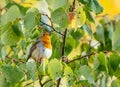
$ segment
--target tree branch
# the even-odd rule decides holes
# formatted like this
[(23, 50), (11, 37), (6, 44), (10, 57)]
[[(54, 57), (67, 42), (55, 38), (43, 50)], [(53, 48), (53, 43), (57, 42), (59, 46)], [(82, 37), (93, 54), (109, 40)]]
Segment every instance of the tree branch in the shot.
[[(41, 83), (42, 77), (39, 75), (38, 74), (39, 83), (41, 87), (43, 87), (42, 81)], [(39, 72), (38, 71), (38, 73), (39, 73)]]
[(63, 38), (62, 51), (62, 60), (63, 62), (67, 62), (67, 60), (65, 56), (65, 47), (66, 39), (67, 29), (65, 29)]
[(90, 57), (91, 55), (95, 55), (97, 53), (92, 52), (92, 53), (84, 55), (85, 56), (80, 56), (80, 57), (67, 62), (67, 64), (68, 64), (77, 60), (78, 60), (82, 59), (86, 57)]
[[(67, 62), (67, 64), (68, 64), (77, 60), (78, 60), (82, 59), (86, 57), (91, 57), (89, 56), (94, 55), (98, 53), (93, 52), (92, 53), (84, 55), (85, 56), (80, 56), (80, 57)], [(108, 54), (110, 52), (115, 52), (113, 51), (102, 51), (106, 54)]]
[(59, 34), (63, 36), (64, 35), (60, 32), (56, 30), (55, 29), (53, 26), (53, 24), (50, 17), (46, 14), (41, 14), (44, 15), (48, 18), (51, 23), (51, 25), (45, 23), (41, 21), (40, 22), (45, 25), (53, 29), (53, 31), (54, 31)]
[(42, 84), (44, 87), (45, 84), (53, 80), (51, 79), (46, 81)]
[[(67, 29), (65, 29), (63, 38), (62, 51), (62, 61), (66, 63), (67, 61), (65, 60), (67, 60), (65, 56), (65, 45), (66, 39)], [(60, 85), (61, 78), (59, 78), (57, 82), (57, 86), (55, 87), (59, 87)]]
[(56, 29), (51, 26), (41, 21), (40, 21), (42, 24), (43, 26), (43, 24), (53, 29), (53, 31), (54, 31), (59, 34), (63, 36), (64, 36), (62, 33), (56, 30), (54, 30)]
[(33, 81), (31, 82), (26, 84), (22, 87), (25, 87), (30, 86), (28, 85), (35, 83)]

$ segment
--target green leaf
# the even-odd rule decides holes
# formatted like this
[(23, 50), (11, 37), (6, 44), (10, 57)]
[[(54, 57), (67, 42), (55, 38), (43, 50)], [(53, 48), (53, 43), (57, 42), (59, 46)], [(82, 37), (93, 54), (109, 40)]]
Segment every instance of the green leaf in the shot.
[(53, 80), (57, 80), (62, 77), (63, 73), (63, 67), (61, 63), (61, 62), (56, 59), (52, 59), (48, 64), (49, 65), (48, 68), (48, 72), (50, 76)]
[(114, 75), (118, 77), (120, 77), (120, 73), (119, 75), (120, 71), (120, 66), (119, 68), (120, 64), (120, 56), (117, 54), (113, 53), (110, 55), (109, 62), (109, 73), (110, 75)]
[(66, 42), (72, 46), (74, 49), (76, 47), (76, 43), (75, 39), (71, 36), (70, 36), (66, 38)]
[(45, 15), (41, 15), (41, 25), (44, 27), (42, 28), (49, 32), (53, 30), (51, 26), (50, 28), (51, 25), (51, 22), (49, 18), (47, 18), (49, 17)]
[(107, 60), (104, 53), (102, 52), (100, 52), (97, 57), (98, 58), (95, 58), (94, 64), (94, 68), (95, 70), (98, 69), (101, 71), (108, 71), (107, 64)]
[(51, 15), (51, 18), (53, 22), (63, 28), (66, 28), (68, 25), (68, 19), (67, 15), (63, 9), (62, 8), (58, 8), (60, 9), (56, 9)]
[(120, 80), (116, 79), (112, 81), (111, 86), (112, 87), (120, 87)]
[(15, 85), (15, 84), (20, 82), (24, 75), (24, 73), (17, 65), (13, 66), (12, 66), (8, 64), (4, 64), (2, 67), (2, 71), (6, 79), (13, 85)]
[[(75, 32), (74, 29), (71, 29), (71, 33), (70, 33), (75, 40), (76, 38), (76, 42), (78, 40), (82, 37), (84, 36), (84, 32), (83, 29), (77, 29)], [(78, 41), (78, 42), (79, 42), (80, 41)]]
[(94, 84), (94, 77), (90, 68), (91, 67), (86, 66), (88, 65), (84, 65), (82, 66), (81, 66), (79, 70), (80, 74), (84, 76), (86, 80), (90, 81), (88, 82)]
[(0, 87), (10, 87), (10, 83), (8, 82), (7, 81), (4, 75), (2, 74), (0, 74), (0, 79), (1, 83), (0, 81)]
[(66, 79), (68, 83), (68, 87), (72, 87), (70, 86), (73, 85), (75, 78), (74, 79), (74, 74), (72, 70), (69, 66), (66, 65), (64, 69), (64, 74)]
[(34, 60), (33, 59), (29, 59), (27, 63), (26, 62), (26, 66), (28, 73), (27, 77), (28, 75), (28, 79), (31, 79), (36, 80), (36, 64)]
[(24, 19), (25, 27), (30, 30), (34, 28), (37, 24), (39, 24), (38, 20), (39, 20), (41, 19), (37, 19), (37, 16), (39, 13), (38, 9), (34, 8), (30, 8), (30, 10), (29, 8), (26, 14)]
[(103, 7), (99, 4), (98, 0), (93, 0), (96, 7), (96, 12), (95, 10), (96, 14), (102, 13), (101, 12), (103, 11)]
[(19, 21), (20, 20), (16, 20), (14, 23), (13, 25), (12, 23), (12, 27), (13, 31), (18, 35), (16, 36), (23, 37), (23, 31), (22, 33), (23, 28), (22, 30), (22, 26)]
[(108, 16), (105, 16), (104, 18), (100, 20), (100, 22), (105, 28), (106, 31), (107, 29), (109, 39), (112, 40), (113, 33), (114, 31), (114, 27), (112, 22)]
[(102, 52), (101, 51), (98, 55), (98, 57), (97, 57), (100, 63), (100, 64), (99, 68), (103, 68), (101, 69), (105, 70), (103, 69), (107, 70), (107, 61), (104, 53)]
[(90, 0), (78, 0), (82, 3), (85, 4), (89, 4)]
[(11, 6), (5, 14), (3, 14), (3, 17), (1, 19), (1, 24), (4, 25), (8, 23), (9, 22), (11, 22), (15, 20), (16, 19), (21, 17), (21, 14), (19, 9), (16, 5), (12, 5), (14, 6)]
[(96, 29), (96, 31), (95, 35), (97, 40), (101, 42), (105, 45), (105, 41), (104, 30), (103, 26), (100, 24), (99, 24)]
[(86, 32), (87, 30), (87, 32), (91, 38), (92, 34), (92, 31), (88, 25), (84, 24), (82, 27)]
[(48, 59), (43, 59), (39, 67), (39, 75), (46, 75), (48, 63)]
[(106, 82), (106, 75), (104, 73), (100, 79), (100, 87), (107, 87), (105, 80)]
[(21, 38), (22, 34), (19, 29), (19, 28), (12, 27), (15, 26), (10, 23), (9, 23), (7, 24), (6, 25), (2, 27), (2, 31), (1, 40), (3, 44), (8, 45), (13, 45), (17, 43)]
[(87, 5), (89, 9), (97, 14), (101, 13), (103, 11), (103, 7), (99, 4), (98, 0), (90, 0), (90, 3)]
[(70, 23), (70, 27), (75, 29), (76, 32), (76, 28), (77, 29), (84, 25), (86, 21), (86, 17), (85, 12), (82, 7), (83, 6), (79, 6), (79, 5), (80, 4), (76, 5), (76, 8), (74, 12), (75, 12), (74, 20), (73, 18), (71, 25)]
[(91, 22), (95, 23), (95, 19), (91, 12), (90, 12), (87, 10), (85, 10), (86, 16), (90, 22)]
[(7, 54), (6, 51), (5, 47), (2, 47), (0, 53), (1, 51), (1, 58), (4, 60)]
[(66, 5), (67, 1), (68, 0), (57, 0), (59, 1), (53, 0), (46, 0), (46, 1), (51, 9), (54, 10), (55, 10), (65, 5)]
[(114, 31), (114, 27), (112, 23), (110, 23), (107, 28), (108, 28), (109, 36), (109, 38), (112, 42), (112, 39)]
[(7, 17), (8, 21), (12, 21), (16, 19), (16, 18), (20, 18), (21, 16), (21, 14), (19, 8), (15, 5), (14, 5), (10, 7), (7, 13)]
[(116, 23), (115, 28), (115, 32), (113, 33), (112, 44), (112, 49), (117, 51), (120, 52), (120, 21)]

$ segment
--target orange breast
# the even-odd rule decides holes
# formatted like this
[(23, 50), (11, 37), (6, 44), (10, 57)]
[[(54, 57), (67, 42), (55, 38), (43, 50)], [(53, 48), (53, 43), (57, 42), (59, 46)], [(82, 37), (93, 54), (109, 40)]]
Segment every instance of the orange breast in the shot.
[(42, 38), (41, 39), (43, 43), (44, 47), (51, 49), (52, 49), (51, 41), (50, 36), (48, 33), (47, 34), (43, 34)]

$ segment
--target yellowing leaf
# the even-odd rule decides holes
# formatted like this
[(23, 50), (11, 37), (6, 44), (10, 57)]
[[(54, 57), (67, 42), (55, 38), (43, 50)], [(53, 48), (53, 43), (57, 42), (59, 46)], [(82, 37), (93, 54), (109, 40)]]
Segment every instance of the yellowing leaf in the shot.
[(48, 65), (49, 65), (48, 68), (48, 72), (50, 76), (53, 80), (57, 80), (62, 77), (63, 71), (63, 67), (60, 61), (56, 59), (54, 59), (50, 61)]
[(82, 26), (82, 24), (83, 26), (86, 20), (86, 16), (84, 11), (82, 7), (81, 8), (80, 6), (75, 9), (75, 14), (74, 18), (71, 23), (70, 22), (69, 28), (74, 28), (76, 31), (77, 28)]

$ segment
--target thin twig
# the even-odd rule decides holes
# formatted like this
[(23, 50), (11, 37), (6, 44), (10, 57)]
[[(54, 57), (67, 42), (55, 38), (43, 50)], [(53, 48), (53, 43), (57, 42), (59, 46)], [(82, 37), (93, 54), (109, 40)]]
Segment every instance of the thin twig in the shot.
[(45, 25), (53, 29), (53, 31), (54, 31), (59, 34), (63, 36), (64, 35), (60, 32), (54, 29), (56, 28), (53, 27), (53, 23), (50, 17), (46, 14), (41, 14), (46, 16), (47, 16), (47, 17), (51, 23), (51, 25), (45, 23), (41, 21), (40, 22)]
[(39, 67), (40, 63), (37, 63), (37, 66), (38, 76), (40, 87), (43, 87), (43, 85), (41, 81), (42, 79), (42, 77), (39, 73)]
[(75, 8), (75, 0), (73, 0), (73, 2), (69, 9), (70, 12), (73, 12)]
[[(67, 64), (68, 64), (77, 60), (84, 59), (82, 58), (90, 57), (92, 55), (99, 54), (95, 52), (92, 52), (92, 53), (84, 55), (85, 56), (80, 56), (80, 57), (67, 62)], [(113, 51), (102, 51), (106, 54), (108, 54), (110, 52), (115, 52)]]
[(11, 49), (6, 56), (6, 58), (9, 58), (9, 56), (12, 51)]
[(102, 17), (105, 17), (109, 14), (105, 14), (101, 15), (95, 17), (97, 18)]
[(51, 26), (53, 26), (53, 23), (51, 19), (48, 15), (43, 13), (44, 14), (40, 14), (43, 15), (47, 16), (47, 17), (51, 23)]
[(26, 87), (31, 84), (34, 83), (33, 80), (32, 82), (25, 84), (24, 87)]
[(20, 59), (16, 60), (18, 59), (12, 59), (12, 62), (24, 63), (26, 62)]
[(60, 85), (61, 78), (59, 78), (57, 82), (57, 86), (55, 87), (59, 87)]
[(82, 59), (86, 57), (90, 57), (91, 55), (95, 55), (97, 53), (92, 52), (94, 53), (87, 54), (83, 56), (81, 56), (78, 58), (72, 60), (67, 63), (68, 64), (77, 60), (78, 60)]
[(45, 84), (53, 80), (51, 79), (46, 81), (42, 84), (44, 87)]
[(54, 30), (56, 29), (51, 26), (41, 21), (40, 20), (41, 23), (53, 29), (53, 31), (54, 31), (59, 34), (63, 36), (64, 36), (62, 33), (56, 30)]
[(42, 77), (39, 75), (38, 74), (39, 83), (41, 87), (43, 87), (42, 81), (41, 83)]

